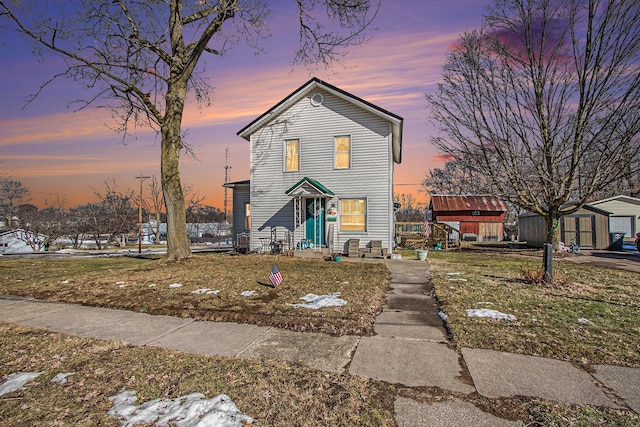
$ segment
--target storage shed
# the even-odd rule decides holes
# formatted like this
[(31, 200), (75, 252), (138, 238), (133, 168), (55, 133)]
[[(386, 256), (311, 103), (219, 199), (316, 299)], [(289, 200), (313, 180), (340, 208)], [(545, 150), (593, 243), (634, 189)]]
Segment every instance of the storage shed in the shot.
[(447, 224), (459, 230), (461, 240), (494, 241), (502, 241), (504, 237), (504, 223), (507, 206), (504, 201), (494, 196), (485, 195), (481, 196), (443, 195), (432, 194), (429, 207), (429, 215), (430, 221)]
[[(589, 205), (585, 205), (577, 211), (571, 214), (560, 217), (560, 241), (568, 245), (574, 238), (577, 245), (582, 248), (591, 249), (606, 249), (610, 246), (609, 227), (609, 212)], [(519, 238), (520, 241), (525, 241), (531, 246), (538, 247), (542, 247), (546, 239), (546, 225), (543, 217), (534, 213), (526, 213), (519, 216), (518, 224)], [(564, 208), (572, 206), (569, 204), (562, 207)]]

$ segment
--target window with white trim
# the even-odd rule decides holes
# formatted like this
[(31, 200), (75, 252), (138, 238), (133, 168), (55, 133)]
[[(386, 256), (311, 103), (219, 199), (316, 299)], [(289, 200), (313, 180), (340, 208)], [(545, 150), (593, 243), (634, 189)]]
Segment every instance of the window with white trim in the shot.
[(299, 171), (299, 139), (290, 139), (285, 141), (285, 148), (284, 171)]
[(340, 231), (366, 231), (366, 224), (367, 206), (366, 199), (340, 199)]
[(350, 160), (351, 158), (350, 154), (351, 152), (351, 137), (347, 135), (342, 136), (336, 136), (334, 145), (335, 147), (335, 154), (334, 152), (335, 163), (334, 165), (335, 169), (349, 169), (351, 166)]

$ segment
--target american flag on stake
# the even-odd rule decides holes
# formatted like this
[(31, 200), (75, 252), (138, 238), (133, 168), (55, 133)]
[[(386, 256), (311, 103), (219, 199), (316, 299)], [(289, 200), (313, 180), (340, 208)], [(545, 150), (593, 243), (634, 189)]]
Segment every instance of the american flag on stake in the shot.
[(283, 279), (282, 275), (276, 263), (274, 263), (271, 271), (269, 275), (270, 282), (271, 282), (274, 288), (282, 283)]

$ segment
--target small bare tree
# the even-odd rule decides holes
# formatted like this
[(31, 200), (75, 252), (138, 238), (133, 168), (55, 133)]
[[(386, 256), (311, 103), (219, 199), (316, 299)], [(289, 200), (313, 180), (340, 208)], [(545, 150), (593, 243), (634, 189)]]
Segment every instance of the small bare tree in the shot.
[(134, 229), (137, 221), (135, 205), (136, 197), (134, 191), (129, 189), (122, 192), (117, 189), (117, 184), (114, 178), (104, 181), (104, 192), (94, 189), (94, 194), (99, 201), (98, 205), (100, 209), (90, 209), (94, 214), (89, 223), (94, 227), (93, 234), (98, 249), (102, 248), (102, 242), (103, 235), (105, 242), (105, 249), (109, 244), (117, 236), (124, 233), (128, 233)]
[[(431, 142), (456, 161), (462, 161), (471, 174), (485, 177), (494, 191), (514, 205), (541, 215), (546, 221), (548, 242), (558, 244), (559, 217), (576, 211), (600, 191), (638, 174), (640, 167), (639, 133), (640, 125), (640, 0), (496, 0), (485, 19), (481, 29), (464, 34), (449, 54), (443, 69), (443, 80), (436, 93), (427, 96), (433, 119), (443, 133)], [(568, 201), (577, 203), (567, 208)]]
[[(179, 164), (180, 155), (187, 148), (183, 137), (182, 120), (188, 92), (193, 93), (197, 101), (208, 106), (210, 86), (203, 76), (203, 56), (222, 54), (243, 39), (256, 48), (268, 31), (266, 20), (271, 15), (267, 0), (125, 0), (64, 1), (44, 8), (40, 1), (15, 2), (0, 0), (0, 19), (34, 41), (39, 49), (56, 54), (64, 59), (67, 68), (56, 74), (37, 91), (62, 76), (85, 84), (87, 98), (80, 101), (80, 109), (104, 100), (104, 107), (111, 108), (118, 121), (117, 129), (125, 134), (133, 127), (150, 126), (159, 133), (161, 140), (160, 148), (161, 180), (167, 217), (167, 258), (178, 259), (192, 256), (186, 228), (185, 203), (180, 177)], [(300, 46), (294, 58), (294, 64), (329, 64), (341, 56), (345, 48), (362, 43), (379, 7), (375, 0), (295, 0), (295, 4), (299, 25)]]
[(22, 182), (14, 180), (8, 177), (4, 177), (0, 176), (0, 213), (8, 228), (13, 228), (13, 218), (17, 215), (17, 210), (20, 205), (27, 204), (30, 200), (30, 193), (28, 189), (23, 186)]

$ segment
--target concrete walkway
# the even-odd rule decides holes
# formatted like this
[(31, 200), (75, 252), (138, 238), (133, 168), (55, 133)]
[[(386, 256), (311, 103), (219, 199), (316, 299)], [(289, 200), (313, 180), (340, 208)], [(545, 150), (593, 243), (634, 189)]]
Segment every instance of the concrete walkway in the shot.
[(614, 408), (627, 407), (640, 414), (640, 369), (611, 366), (595, 366), (592, 372), (587, 372), (563, 361), (465, 347), (459, 354), (450, 345), (433, 296), (427, 263), (409, 260), (387, 260), (386, 264), (391, 274), (391, 284), (386, 304), (374, 323), (375, 335), (371, 337), (348, 336), (334, 337), (317, 333), (298, 333), (275, 328), (243, 324), (204, 321), (58, 303), (53, 303), (0, 295), (0, 320), (85, 337), (122, 341), (135, 345), (164, 347), (190, 353), (261, 359), (280, 359), (330, 372), (354, 374), (411, 387), (435, 387), (459, 397), (432, 404), (419, 403), (408, 398), (397, 398), (395, 406), (396, 421), (399, 426), (499, 426), (521, 425), (521, 423), (499, 419), (464, 401), (464, 396), (475, 392), (487, 397), (530, 396), (568, 404), (605, 406)]

